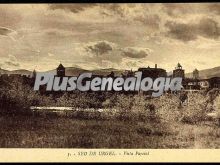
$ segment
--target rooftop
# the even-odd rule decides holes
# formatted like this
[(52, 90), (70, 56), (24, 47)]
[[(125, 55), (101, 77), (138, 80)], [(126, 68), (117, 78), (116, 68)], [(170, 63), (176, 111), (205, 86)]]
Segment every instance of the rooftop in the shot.
[(59, 69), (65, 69), (65, 67), (60, 63), (58, 67), (56, 68)]

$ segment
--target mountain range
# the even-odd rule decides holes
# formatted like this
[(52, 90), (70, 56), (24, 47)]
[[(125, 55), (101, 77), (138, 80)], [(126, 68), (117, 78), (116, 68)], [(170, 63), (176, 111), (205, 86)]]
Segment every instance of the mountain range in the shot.
[[(120, 70), (113, 68), (104, 69), (88, 70), (76, 67), (66, 67), (66, 75), (69, 76), (77, 76), (82, 73), (85, 72), (91, 72), (94, 74), (101, 75), (105, 76), (109, 74), (113, 71), (115, 74), (116, 75), (122, 75), (120, 74), (124, 72), (124, 70)], [(203, 79), (214, 77), (220, 77), (220, 66), (218, 67), (211, 68), (209, 69), (199, 70), (199, 76), (202, 80)], [(11, 71), (3, 69), (0, 68), (0, 74), (16, 74), (27, 75), (32, 75), (33, 72), (28, 70), (23, 69), (17, 70), (13, 70)], [(190, 73), (186, 73), (185, 76), (191, 78), (192, 76), (192, 72)], [(56, 69), (52, 70), (46, 71), (51, 73), (56, 74)], [(171, 74), (173, 72), (168, 72), (168, 74)]]
[(9, 74), (7, 75), (16, 74), (27, 75), (27, 76), (32, 74), (32, 71), (27, 70), (23, 69), (8, 71), (10, 70), (1, 69), (0, 67), (0, 74)]
[[(220, 65), (219, 67), (215, 67), (210, 69), (199, 70), (199, 78), (204, 79), (210, 78), (213, 77), (220, 77)], [(192, 75), (192, 71), (191, 73), (188, 73), (184, 76), (189, 77), (191, 78), (193, 74)]]
[[(80, 68), (74, 67), (66, 67), (66, 72), (65, 70), (66, 76), (77, 76), (82, 73), (87, 72), (91, 72), (95, 75), (101, 75), (105, 76), (109, 74), (113, 71), (116, 75), (119, 75), (124, 72), (124, 70), (120, 70), (112, 68), (104, 69), (88, 70)], [(7, 75), (16, 74), (25, 75), (27, 76), (32, 75), (33, 71), (25, 70), (26, 69), (14, 70), (11, 71), (3, 69), (0, 68), (0, 74), (9, 74)], [(52, 70), (46, 71), (49, 72), (55, 75), (56, 73), (56, 69)]]

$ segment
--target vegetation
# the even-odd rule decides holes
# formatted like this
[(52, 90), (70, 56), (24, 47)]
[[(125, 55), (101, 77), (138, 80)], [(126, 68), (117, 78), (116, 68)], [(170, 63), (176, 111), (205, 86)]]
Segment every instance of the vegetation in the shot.
[[(150, 98), (145, 95), (139, 94), (138, 95), (106, 92), (107, 93), (83, 92), (76, 91), (71, 93), (50, 94), (52, 93), (43, 94), (36, 92), (29, 86), (19, 81), (13, 81), (10, 83), (0, 87), (0, 138), (0, 147), (29, 147), (82, 148), (220, 148), (219, 140), (220, 136), (220, 128), (217, 122), (209, 119), (206, 114), (210, 112), (215, 112), (220, 110), (220, 96), (218, 90), (213, 90), (206, 92), (188, 93), (188, 100), (182, 104), (180, 103), (179, 94), (166, 94), (157, 98)], [(72, 112), (55, 113), (34, 113), (28, 108), (31, 106), (68, 106), (76, 108)]]

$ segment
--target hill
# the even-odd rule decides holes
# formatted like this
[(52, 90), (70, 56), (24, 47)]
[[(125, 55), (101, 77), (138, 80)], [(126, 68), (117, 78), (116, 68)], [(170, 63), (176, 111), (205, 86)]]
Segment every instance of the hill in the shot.
[[(218, 67), (211, 68), (209, 69), (199, 70), (199, 76), (202, 80), (203, 79), (214, 77), (220, 77), (220, 66)], [(193, 73), (192, 75), (192, 71), (191, 73), (187, 73), (186, 76), (187, 77), (192, 77)]]
[(8, 75), (13, 74), (27, 75), (27, 76), (32, 74), (32, 71), (27, 70), (23, 69), (17, 70), (13, 70), (11, 71), (3, 69), (0, 68), (0, 74), (10, 74)]
[[(113, 68), (102, 69), (88, 70), (76, 67), (66, 67), (66, 75), (69, 76), (77, 76), (82, 73), (87, 72), (91, 72), (94, 74), (101, 75), (105, 76), (109, 74), (113, 71), (115, 74), (116, 75), (122, 75), (120, 74), (124, 72), (124, 70), (120, 70)], [(211, 68), (209, 69), (199, 70), (199, 75), (201, 79), (204, 79), (214, 77), (220, 77), (220, 66), (218, 67)], [(16, 74), (27, 75), (27, 76), (32, 74), (32, 71), (27, 70), (23, 69), (17, 70), (13, 70), (11, 71), (3, 69), (0, 68), (0, 74)], [(192, 72), (190, 73), (186, 73), (186, 75), (184, 76), (191, 78), (192, 76)], [(46, 71), (51, 73), (56, 74), (56, 69), (52, 70)], [(172, 73), (170, 72), (168, 72), (168, 75)]]
[[(93, 74), (104, 75), (104, 76), (109, 74), (113, 71), (116, 75), (120, 75), (123, 71), (124, 70), (119, 70), (112, 68), (104, 69), (88, 70), (76, 67), (66, 67), (66, 76), (77, 76), (81, 74), (81, 73), (88, 72), (92, 72)], [(3, 69), (0, 68), (0, 74), (16, 74), (25, 75), (29, 76), (27, 75), (32, 75), (32, 71), (22, 69), (18, 70), (13, 70), (11, 71)], [(56, 73), (56, 69), (52, 69), (54, 70), (45, 71), (48, 72), (49, 72), (55, 75)]]

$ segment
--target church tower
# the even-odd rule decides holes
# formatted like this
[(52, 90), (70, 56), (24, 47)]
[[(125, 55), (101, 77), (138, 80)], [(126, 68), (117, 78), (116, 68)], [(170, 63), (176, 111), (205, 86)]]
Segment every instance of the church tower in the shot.
[(32, 74), (32, 78), (36, 78), (36, 70), (34, 69)]
[(173, 77), (182, 77), (184, 79), (185, 78), (185, 74), (183, 69), (182, 68), (181, 64), (179, 62), (175, 68), (175, 70), (173, 70)]
[(64, 77), (65, 75), (65, 68), (60, 62), (60, 64), (57, 68), (57, 76), (60, 77)]
[(199, 72), (196, 68), (193, 72), (193, 79), (199, 79)]

